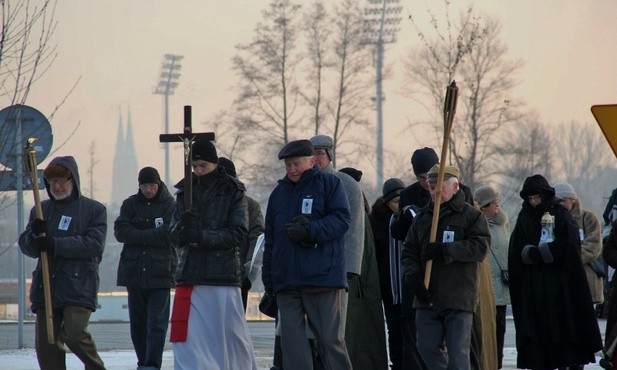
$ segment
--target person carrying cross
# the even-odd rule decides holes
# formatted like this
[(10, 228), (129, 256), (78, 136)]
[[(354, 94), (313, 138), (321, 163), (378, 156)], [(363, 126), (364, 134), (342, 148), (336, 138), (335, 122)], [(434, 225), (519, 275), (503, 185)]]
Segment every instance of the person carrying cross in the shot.
[(190, 211), (185, 210), (186, 178), (177, 184), (177, 206), (171, 221), (171, 239), (177, 243), (179, 259), (176, 275), (177, 288), (174, 301), (170, 339), (174, 354), (174, 369), (257, 369), (254, 352), (244, 314), (241, 295), (242, 267), (239, 250), (246, 243), (248, 224), (248, 212), (244, 185), (236, 179), (226, 174), (222, 167), (218, 167), (218, 155), (214, 145), (210, 140), (197, 139), (192, 145), (191, 153), (193, 174), (190, 179), (192, 187), (192, 207)]

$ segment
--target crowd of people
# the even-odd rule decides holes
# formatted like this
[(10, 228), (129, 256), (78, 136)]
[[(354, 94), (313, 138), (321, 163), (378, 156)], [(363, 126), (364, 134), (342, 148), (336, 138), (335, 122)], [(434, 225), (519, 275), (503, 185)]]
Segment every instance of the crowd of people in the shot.
[[(600, 218), (584, 208), (574, 188), (566, 182), (551, 184), (540, 174), (527, 177), (520, 190), (521, 208), (512, 230), (506, 213), (501, 209), (499, 189), (487, 182), (473, 191), (464, 184), (458, 167), (441, 164), (433, 148), (419, 148), (411, 154), (411, 168), (417, 181), (408, 186), (399, 178), (386, 179), (380, 195), (371, 205), (361, 188), (362, 170), (351, 168), (334, 169), (334, 142), (330, 136), (317, 135), (312, 138), (287, 142), (277, 154), (285, 173), (271, 193), (264, 214), (258, 202), (248, 196), (231, 160), (219, 156), (213, 142), (197, 139), (189, 150), (193, 173), (175, 184), (174, 196), (154, 167), (143, 167), (137, 175), (137, 192), (124, 200), (113, 226), (115, 238), (123, 244), (117, 272), (117, 285), (127, 288), (131, 337), (139, 369), (160, 369), (169, 321), (175, 369), (258, 369), (245, 316), (250, 281), (247, 270), (263, 239), (263, 294), (276, 304), (275, 343), (272, 370), (356, 369), (377, 370), (472, 369), (493, 370), (502, 368), (507, 306), (511, 304), (516, 332), (517, 367), (531, 369), (579, 369), (595, 361), (595, 353), (617, 340), (617, 302), (610, 303), (605, 344), (602, 340), (594, 306), (604, 303), (608, 277), (601, 256), (610, 267), (617, 268), (617, 227), (604, 237)], [(40, 369), (65, 369), (67, 348), (90, 369), (105, 369), (88, 329), (90, 314), (97, 309), (98, 273), (106, 238), (107, 216), (105, 206), (81, 193), (77, 163), (73, 157), (55, 157), (43, 172), (48, 199), (41, 203), (43, 219), (32, 209), (28, 224), (18, 240), (22, 253), (38, 260), (29, 296), (36, 316), (36, 352)], [(45, 283), (41, 252), (49, 255), (52, 318), (45, 314)], [(602, 367), (613, 368), (612, 352), (605, 350)], [(613, 223), (612, 206), (603, 216), (605, 226)], [(49, 342), (48, 327), (53, 327), (54, 342)]]

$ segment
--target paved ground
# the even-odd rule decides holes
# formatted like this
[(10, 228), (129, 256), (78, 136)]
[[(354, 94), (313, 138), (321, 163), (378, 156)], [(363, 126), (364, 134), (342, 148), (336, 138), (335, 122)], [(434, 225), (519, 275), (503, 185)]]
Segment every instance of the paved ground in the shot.
[[(135, 360), (130, 340), (128, 323), (91, 323), (90, 329), (105, 362), (108, 370), (126, 370), (135, 369)], [(24, 349), (18, 349), (18, 326), (14, 323), (1, 323), (0, 328), (0, 369), (21, 370), (33, 370), (38, 369), (33, 348), (33, 324), (25, 324), (23, 331)], [(272, 364), (273, 346), (273, 322), (249, 322), (249, 327), (258, 365), (260, 370), (268, 370)], [(504, 356), (504, 369), (516, 369), (516, 351), (514, 343), (514, 328), (511, 318), (507, 323)], [(164, 355), (162, 369), (168, 370), (173, 369), (173, 354), (170, 343), (167, 343)], [(70, 370), (82, 369), (83, 365), (73, 356), (69, 355), (67, 359), (67, 365)], [(588, 370), (602, 369), (597, 363), (584, 368)], [(603, 333), (605, 320), (600, 320), (600, 326)]]

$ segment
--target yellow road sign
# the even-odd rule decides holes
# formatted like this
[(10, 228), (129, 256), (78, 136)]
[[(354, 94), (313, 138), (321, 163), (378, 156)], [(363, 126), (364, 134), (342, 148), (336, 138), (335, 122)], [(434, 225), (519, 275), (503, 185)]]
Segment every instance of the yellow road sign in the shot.
[(617, 157), (617, 104), (613, 104), (609, 105), (595, 105), (591, 107), (591, 111), (598, 124), (614, 153)]

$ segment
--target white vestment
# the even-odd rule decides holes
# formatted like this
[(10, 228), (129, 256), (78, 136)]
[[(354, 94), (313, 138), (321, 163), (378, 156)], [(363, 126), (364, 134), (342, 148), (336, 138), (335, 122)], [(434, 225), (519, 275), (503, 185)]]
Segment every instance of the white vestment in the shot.
[(194, 370), (198, 369), (219, 370), (258, 370), (247, 323), (245, 319), (241, 296), (240, 287), (195, 285), (191, 295), (191, 304), (188, 322), (188, 333), (186, 341), (172, 343), (174, 358), (174, 369), (179, 370)]

